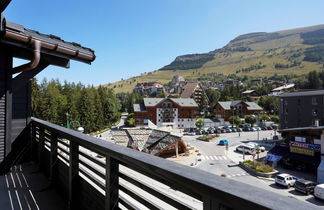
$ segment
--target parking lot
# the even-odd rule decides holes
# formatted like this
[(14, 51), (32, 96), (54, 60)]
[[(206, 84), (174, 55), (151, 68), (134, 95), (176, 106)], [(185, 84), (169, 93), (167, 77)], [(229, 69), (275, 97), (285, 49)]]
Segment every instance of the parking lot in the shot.
[[(206, 142), (197, 140), (198, 135), (192, 136), (184, 136), (184, 140), (192, 146), (199, 150), (201, 156), (196, 167), (202, 170), (205, 170), (218, 175), (226, 175), (226, 177), (255, 186), (260, 187), (260, 188), (284, 195), (284, 196), (291, 197), (311, 203), (318, 207), (324, 207), (324, 202), (319, 200), (315, 199), (313, 195), (306, 195), (297, 191), (292, 187), (288, 189), (275, 184), (274, 179), (259, 178), (252, 176), (238, 166), (237, 163), (243, 160), (243, 153), (234, 151), (237, 146), (243, 143), (251, 142), (262, 143), (274, 137), (276, 131), (270, 130), (265, 131), (240, 132), (225, 133), (221, 133), (218, 139), (210, 142)], [(279, 168), (278, 167), (279, 173), (289, 173), (297, 177), (314, 180), (314, 175), (298, 171)], [(229, 144), (228, 151), (226, 151), (226, 147), (218, 145), (219, 139), (226, 139)], [(266, 156), (267, 152), (271, 147), (270, 143), (268, 148), (266, 146), (266, 151), (261, 153), (259, 157)], [(246, 154), (244, 159), (252, 159), (252, 155)]]

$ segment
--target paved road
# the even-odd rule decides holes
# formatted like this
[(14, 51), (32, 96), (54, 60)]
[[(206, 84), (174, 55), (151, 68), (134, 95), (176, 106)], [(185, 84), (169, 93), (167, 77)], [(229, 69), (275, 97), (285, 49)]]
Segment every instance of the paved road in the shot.
[[(324, 206), (324, 202), (319, 201), (314, 199), (313, 195), (306, 196), (300, 193), (295, 191), (293, 188), (287, 189), (282, 188), (273, 183), (274, 181), (264, 179), (260, 179), (250, 175), (244, 170), (240, 168), (237, 164), (239, 158), (242, 158), (242, 155), (234, 152), (235, 147), (243, 142), (253, 141), (257, 141), (258, 136), (257, 132), (241, 132), (240, 137), (238, 133), (231, 133), (221, 134), (220, 138), (224, 138), (229, 140), (229, 151), (225, 151), (225, 147), (216, 145), (219, 142), (205, 142), (197, 140), (195, 136), (184, 136), (185, 142), (198, 149), (201, 155), (197, 160), (197, 165), (193, 167), (195, 167), (209, 172), (218, 175), (226, 175), (226, 177), (251, 185), (259, 187), (265, 190), (271, 191), (289, 197), (293, 197), (297, 199), (309, 202), (318, 206)], [(259, 139), (267, 138), (272, 140), (273, 131), (259, 131)], [(246, 155), (246, 159), (251, 159), (251, 155)]]
[[(103, 140), (106, 140), (113, 143), (114, 141), (112, 139), (111, 130), (107, 130), (109, 131), (106, 131), (100, 134), (95, 136), (96, 137)], [(112, 126), (112, 129), (116, 129), (124, 126), (125, 125), (125, 121), (127, 118), (127, 114), (123, 114), (122, 113), (121, 118), (118, 124), (114, 126)]]

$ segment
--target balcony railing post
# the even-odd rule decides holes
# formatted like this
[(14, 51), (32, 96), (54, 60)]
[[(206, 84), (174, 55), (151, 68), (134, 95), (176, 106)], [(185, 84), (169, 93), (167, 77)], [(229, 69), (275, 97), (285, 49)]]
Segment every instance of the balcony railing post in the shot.
[(50, 181), (52, 185), (55, 183), (57, 176), (57, 163), (58, 159), (57, 148), (58, 142), (57, 138), (58, 138), (56, 133), (52, 132), (51, 135), (51, 144), (50, 161)]
[(106, 194), (105, 199), (105, 210), (109, 210), (116, 209), (118, 206), (118, 202), (119, 194), (118, 196), (119, 186), (119, 180), (118, 176), (119, 172), (119, 164), (117, 160), (109, 156), (106, 156), (106, 183), (105, 190)]
[(230, 208), (229, 208), (223, 205), (218, 201), (216, 199), (210, 198), (205, 198), (207, 197), (203, 198), (203, 210), (215, 210), (213, 209), (225, 210), (232, 209)]
[(30, 153), (31, 157), (31, 160), (36, 160), (36, 159), (35, 155), (37, 150), (35, 149), (37, 148), (35, 148), (37, 144), (36, 143), (36, 124), (35, 122), (31, 122), (31, 155)]
[(45, 129), (42, 127), (40, 127), (39, 130), (39, 134), (38, 151), (38, 165), (40, 171), (43, 165), (43, 161), (44, 143), (45, 139), (44, 137), (45, 133)]
[(70, 210), (79, 208), (78, 207), (78, 190), (79, 170), (79, 145), (76, 143), (70, 140), (69, 155), (69, 184), (68, 182), (69, 188), (69, 208)]

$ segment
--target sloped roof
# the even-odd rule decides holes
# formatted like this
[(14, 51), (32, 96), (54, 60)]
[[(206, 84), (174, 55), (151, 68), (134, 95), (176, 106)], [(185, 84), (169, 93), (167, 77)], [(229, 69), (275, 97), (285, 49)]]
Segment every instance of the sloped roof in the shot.
[(152, 130), (134, 129), (129, 129), (127, 130), (133, 141), (132, 146), (137, 147), (139, 151), (142, 151), (146, 142), (147, 141), (149, 136), (152, 132)]
[(276, 88), (271, 91), (280, 91), (292, 88), (296, 85), (293, 83), (289, 84), (287, 84)]
[(164, 137), (170, 134), (168, 133), (170, 132), (155, 129), (155, 131), (154, 129), (145, 143), (144, 148), (148, 148), (149, 147)]
[(226, 110), (230, 110), (231, 108), (231, 101), (219, 101), (218, 103), (222, 108)]
[(144, 106), (140, 104), (133, 104), (134, 113), (135, 112), (142, 112), (146, 111), (145, 106)]
[(247, 90), (243, 92), (241, 93), (243, 94), (249, 94), (255, 92), (255, 90)]
[(93, 50), (89, 48), (83, 47), (79, 44), (74, 42), (68, 42), (63, 40), (59, 37), (51, 34), (47, 35), (34, 30), (28, 29), (21, 25), (8, 21), (6, 23), (4, 31), (3, 36), (1, 36), (0, 42), (11, 46), (20, 49), (14, 50), (14, 56), (27, 59), (30, 57), (30, 52), (20, 51), (23, 49), (31, 50), (31, 43), (35, 40), (41, 41), (41, 53), (44, 54), (49, 55), (53, 57), (57, 57), (70, 60), (70, 59), (91, 64), (90, 63), (95, 60), (95, 55)]
[(195, 99), (189, 98), (171, 98), (172, 101), (183, 107), (198, 107), (197, 103), (193, 100)]
[(169, 135), (167, 136), (162, 139), (152, 148), (151, 149), (151, 154), (155, 155), (155, 154), (159, 153), (159, 152), (167, 147), (168, 147), (176, 142), (181, 140), (181, 137), (174, 135)]
[(130, 140), (131, 140), (127, 134), (125, 130), (120, 130), (116, 131), (112, 130), (111, 133), (114, 139), (115, 144), (116, 144), (127, 147)]
[(195, 90), (199, 85), (199, 83), (197, 82), (191, 82), (187, 83), (183, 88), (183, 90), (180, 97), (181, 98), (191, 98), (192, 95)]
[(254, 102), (244, 102), (248, 105), (247, 108), (249, 110), (261, 110), (259, 111), (263, 110), (263, 108), (259, 106), (259, 105)]
[(295, 92), (283, 93), (283, 94), (279, 96), (281, 97), (289, 97), (304, 96), (309, 96), (320, 95), (324, 95), (324, 90), (316, 90), (315, 91), (311, 91)]
[(146, 107), (149, 106), (155, 106), (162, 102), (162, 101), (166, 100), (170, 100), (179, 105), (183, 107), (198, 107), (197, 103), (192, 99), (190, 98), (144, 98), (144, 104)]
[(237, 101), (221, 101), (217, 102), (222, 106), (223, 109), (227, 110), (231, 110), (231, 106), (235, 106), (240, 103), (242, 103), (242, 102), (247, 104), (247, 109), (250, 110), (263, 110), (263, 108), (259, 106), (259, 105), (254, 102), (244, 102), (240, 100), (235, 100)]

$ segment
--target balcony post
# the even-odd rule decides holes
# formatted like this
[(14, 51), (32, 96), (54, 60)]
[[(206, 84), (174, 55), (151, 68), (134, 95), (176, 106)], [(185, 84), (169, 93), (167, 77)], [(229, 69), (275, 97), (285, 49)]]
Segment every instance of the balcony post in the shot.
[(42, 127), (40, 127), (39, 130), (39, 134), (38, 151), (38, 168), (40, 171), (43, 165), (43, 161), (41, 160), (45, 159), (43, 157), (44, 145), (44, 141), (45, 129)]
[(118, 207), (119, 189), (119, 181), (118, 177), (119, 169), (119, 165), (117, 160), (109, 156), (106, 156), (106, 183), (105, 190), (106, 194), (105, 199), (105, 210), (110, 210), (115, 209)]
[(79, 170), (79, 145), (76, 143), (70, 140), (69, 155), (69, 180), (68, 184), (69, 188), (69, 201), (68, 205), (70, 210), (74, 209), (78, 209), (78, 190)]
[(50, 182), (52, 186), (55, 182), (57, 177), (57, 163), (58, 159), (57, 148), (58, 143), (57, 138), (57, 134), (53, 132), (51, 134), (51, 144), (50, 161)]
[(225, 206), (221, 204), (216, 200), (212, 198), (203, 198), (203, 210), (209, 210), (218, 209), (223, 210), (230, 209)]
[(36, 138), (36, 124), (35, 122), (31, 122), (31, 135), (30, 133), (31, 137), (31, 155), (30, 153), (31, 159), (32, 161), (36, 160), (37, 157), (35, 155), (37, 151), (38, 150), (34, 147), (37, 147)]

